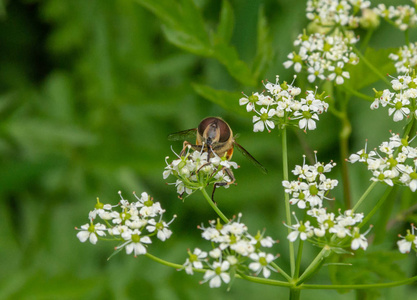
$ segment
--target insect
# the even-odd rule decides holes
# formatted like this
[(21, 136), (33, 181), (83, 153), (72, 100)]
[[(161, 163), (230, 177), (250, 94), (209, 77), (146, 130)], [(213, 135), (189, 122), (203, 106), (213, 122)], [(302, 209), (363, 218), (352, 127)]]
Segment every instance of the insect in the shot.
[[(227, 160), (231, 160), (235, 147), (247, 158), (265, 174), (268, 173), (264, 166), (255, 159), (249, 152), (236, 142), (233, 132), (229, 125), (222, 119), (218, 117), (207, 117), (201, 121), (197, 128), (190, 129), (174, 133), (169, 135), (168, 139), (173, 141), (180, 140), (185, 140), (183, 144), (183, 148), (181, 152), (181, 156), (185, 154), (187, 147), (190, 147), (195, 150), (207, 152), (211, 158), (214, 156), (213, 152), (220, 157), (225, 156)], [(213, 202), (214, 193), (217, 187), (227, 185), (234, 183), (235, 178), (231, 169), (226, 168), (225, 171), (231, 179), (231, 181), (227, 183), (215, 183), (212, 195)], [(193, 145), (186, 139), (195, 137), (196, 141)]]

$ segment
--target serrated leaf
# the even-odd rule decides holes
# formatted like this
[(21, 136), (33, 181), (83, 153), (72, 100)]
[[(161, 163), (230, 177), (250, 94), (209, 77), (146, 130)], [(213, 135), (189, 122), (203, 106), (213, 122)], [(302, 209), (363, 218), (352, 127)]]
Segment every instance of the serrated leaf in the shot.
[(220, 16), (219, 24), (217, 28), (217, 35), (222, 38), (225, 42), (230, 42), (233, 32), (235, 19), (233, 9), (229, 1), (227, 0), (223, 0), (221, 9)]
[(214, 52), (213, 56), (221, 63), (226, 67), (230, 75), (240, 82), (245, 85), (252, 86), (257, 86), (257, 80), (250, 69), (247, 64), (239, 59), (238, 54), (235, 48), (225, 43), (225, 41), (218, 37), (213, 37), (213, 48)]
[(145, 0), (138, 0), (136, 1), (155, 14), (163, 23), (163, 31), (168, 41), (185, 50), (198, 55), (206, 56), (210, 56), (210, 46), (209, 37), (205, 28), (203, 19), (200, 12), (192, 0), (183, 0), (180, 7), (180, 5), (172, 1), (163, 0), (159, 1)]
[(232, 92), (221, 90), (216, 90), (208, 86), (204, 85), (196, 84), (192, 84), (193, 88), (199, 95), (208, 100), (220, 106), (226, 110), (242, 115), (247, 116), (244, 109), (240, 109), (238, 101), (242, 96), (242, 94), (237, 92)]
[(274, 48), (272, 45), (272, 40), (267, 21), (264, 11), (263, 7), (261, 7), (258, 13), (257, 36), (257, 46), (255, 59), (254, 59), (252, 68), (253, 72), (253, 76), (256, 78), (260, 78), (265, 72), (274, 57)]
[(164, 34), (167, 40), (176, 46), (184, 50), (200, 56), (209, 57), (213, 54), (209, 46), (199, 40), (194, 36), (189, 34), (186, 32), (182, 31), (163, 25), (162, 28)]

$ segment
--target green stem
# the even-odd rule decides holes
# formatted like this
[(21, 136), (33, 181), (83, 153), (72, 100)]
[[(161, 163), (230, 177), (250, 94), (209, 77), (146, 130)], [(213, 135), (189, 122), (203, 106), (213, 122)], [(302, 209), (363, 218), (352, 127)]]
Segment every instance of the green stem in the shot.
[[(380, 288), (384, 288), (398, 286), (412, 283), (417, 281), (417, 276), (412, 277), (404, 280), (392, 282), (384, 283), (371, 284), (345, 285), (331, 285), (309, 284), (301, 284), (295, 287), (292, 283), (269, 279), (262, 278), (258, 277), (248, 276), (244, 274), (240, 273), (236, 274), (236, 278), (243, 279), (256, 283), (274, 286), (289, 287), (294, 293), (298, 290), (305, 289), (357, 289)], [(174, 268), (178, 270), (183, 268), (183, 265), (172, 263), (159, 258), (149, 253), (146, 253), (145, 256), (157, 262), (166, 266)], [(193, 271), (203, 273), (207, 271), (206, 269), (199, 269), (193, 268)], [(315, 258), (315, 262), (316, 261), (320, 254)], [(298, 282), (299, 283), (303, 276), (301, 276)], [(311, 264), (307, 270), (310, 269)], [(298, 297), (293, 299), (299, 299)]]
[(398, 186), (391, 186), (389, 187), (388, 187), (383, 195), (377, 202), (374, 206), (373, 208), (366, 216), (358, 226), (360, 228), (367, 224), (368, 222), (372, 217), (379, 209), (383, 204), (389, 197), (394, 190), (396, 190), (396, 187)]
[[(169, 267), (175, 268), (178, 270), (183, 268), (183, 265), (172, 263), (159, 258), (150, 254), (151, 253), (146, 253), (145, 256), (155, 261), (156, 262)], [(194, 271), (201, 272), (203, 273), (207, 270), (203, 269), (199, 269), (193, 268)]]
[(404, 31), (405, 39), (405, 44), (408, 45), (410, 44), (409, 37), (409, 29), (408, 29)]
[(412, 283), (417, 281), (417, 276), (415, 276), (410, 278), (398, 281), (384, 283), (368, 284), (360, 284), (354, 285), (356, 284), (346, 285), (331, 285), (309, 284), (303, 284), (298, 287), (301, 289), (337, 289), (335, 290), (342, 289), (360, 289), (381, 288), (385, 288), (399, 286)]
[(361, 61), (363, 61), (366, 66), (376, 75), (381, 79), (388, 85), (391, 87), (391, 83), (390, 82), (386, 77), (385, 75), (381, 74), (377, 68), (369, 62), (361, 52), (354, 46), (353, 45), (353, 49), (356, 54), (357, 54)]
[(301, 290), (297, 288), (291, 288), (290, 291), (290, 295), (289, 299), (292, 300), (296, 300), (300, 299), (300, 296)]
[(361, 50), (366, 49), (369, 43), (370, 39), (372, 36), (374, 32), (374, 29), (368, 29), (366, 34), (364, 38), (361, 38)]
[(209, 204), (221, 219), (226, 223), (230, 222), (229, 221), (229, 220), (221, 211), (213, 201), (204, 188), (200, 189), (205, 198)]
[[(288, 181), (289, 176), (288, 171), (288, 160), (287, 137), (287, 131), (285, 126), (282, 130), (282, 139), (283, 173), (283, 179), (284, 181)], [(286, 224), (291, 227), (291, 215), (290, 202), (289, 194), (285, 193), (284, 194), (285, 207), (286, 217)], [(295, 268), (295, 259), (294, 244), (293, 242), (289, 242), (289, 250), (290, 260), (291, 274), (292, 278), (294, 276)], [(288, 227), (288, 234), (290, 234), (292, 230)]]
[(297, 279), (299, 277), (299, 273), (300, 269), (301, 261), (302, 254), (304, 241), (302, 240), (301, 239), (298, 246), (298, 250), (296, 264), (295, 268), (294, 279)]
[(413, 128), (415, 122), (415, 118), (411, 118), (413, 119), (411, 120), (410, 121), (407, 125), (404, 131), (403, 138), (405, 138), (410, 136), (411, 129)]
[(286, 279), (287, 279), (288, 282), (292, 281), (292, 278), (281, 268), (276, 264), (277, 263), (272, 262), (270, 264), (273, 268), (277, 270), (279, 274), (280, 274)]
[(340, 149), (340, 153), (342, 172), (343, 190), (344, 196), (344, 200), (345, 208), (347, 209), (351, 207), (351, 194), (350, 185), (349, 170), (346, 159), (349, 154), (349, 138), (351, 134), (352, 127), (348, 118), (346, 111), (344, 111), (342, 121), (342, 127), (339, 136)]
[(362, 93), (358, 91), (351, 88), (350, 86), (346, 85), (341, 85), (337, 87), (339, 87), (343, 89), (346, 93), (353, 95), (357, 97), (365, 100), (369, 102), (373, 102), (375, 99), (375, 98), (368, 95)]
[(352, 213), (358, 208), (369, 194), (371, 192), (378, 182), (377, 181), (373, 181), (371, 185), (368, 188), (362, 195), (361, 197), (352, 209)]
[(296, 283), (297, 286), (300, 286), (302, 282), (304, 282), (307, 278), (311, 276), (321, 264), (322, 260), (330, 253), (330, 249), (327, 245), (323, 247), (323, 248), (315, 258), (306, 269), (303, 274), (299, 277)]

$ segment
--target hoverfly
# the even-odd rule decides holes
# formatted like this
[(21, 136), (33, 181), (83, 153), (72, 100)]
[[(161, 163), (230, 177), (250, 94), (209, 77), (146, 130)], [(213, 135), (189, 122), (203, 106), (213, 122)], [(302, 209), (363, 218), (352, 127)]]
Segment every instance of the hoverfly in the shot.
[[(231, 128), (224, 120), (218, 117), (207, 117), (201, 121), (197, 128), (190, 129), (174, 133), (169, 135), (168, 139), (173, 141), (180, 140), (185, 140), (183, 144), (183, 148), (180, 155), (184, 155), (188, 147), (190, 147), (194, 150), (203, 151), (208, 153), (210, 158), (214, 156), (213, 152), (220, 157), (225, 156), (227, 160), (230, 160), (233, 154), (235, 147), (247, 158), (265, 174), (268, 173), (264, 166), (255, 159), (249, 152), (236, 142)], [(217, 187), (227, 185), (234, 183), (235, 179), (232, 170), (226, 168), (225, 171), (231, 179), (231, 181), (227, 183), (215, 183), (212, 195), (212, 199), (214, 203), (214, 193)], [(194, 137), (196, 140), (194, 145), (185, 139)]]

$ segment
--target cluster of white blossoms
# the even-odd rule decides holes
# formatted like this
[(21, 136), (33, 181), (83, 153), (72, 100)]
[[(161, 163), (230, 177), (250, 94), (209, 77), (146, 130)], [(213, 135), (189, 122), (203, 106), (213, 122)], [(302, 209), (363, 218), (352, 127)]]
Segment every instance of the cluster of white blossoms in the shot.
[(355, 154), (351, 155), (348, 160), (350, 163), (360, 162), (364, 163), (371, 172), (373, 176), (371, 179), (373, 181), (382, 182), (388, 185), (392, 186), (396, 184), (409, 187), (412, 192), (417, 191), (417, 147), (413, 147), (409, 146), (410, 141), (406, 138), (402, 138), (398, 135), (393, 133), (389, 140), (390, 141), (384, 141), (379, 147), (377, 152), (377, 148), (367, 153), (366, 147)]
[(264, 83), (265, 91), (261, 93), (255, 93), (249, 96), (242, 97), (239, 101), (239, 105), (245, 105), (248, 112), (255, 112), (253, 118), (254, 128), (254, 132), (263, 132), (265, 129), (269, 131), (275, 127), (280, 128), (287, 125), (292, 125), (297, 126), (305, 131), (316, 129), (316, 123), (319, 119), (319, 115), (327, 111), (328, 107), (328, 103), (324, 101), (324, 93), (318, 95), (316, 91), (307, 90), (305, 98), (296, 99), (301, 93), (301, 89), (284, 81), (281, 85), (279, 82), (279, 76), (276, 76), (276, 84), (269, 82)]
[(412, 116), (417, 117), (417, 108), (416, 104), (417, 92), (417, 78), (414, 70), (412, 77), (409, 74), (400, 76), (399, 76), (391, 81), (392, 87), (394, 91), (387, 89), (382, 91), (378, 91), (374, 89), (375, 93), (375, 101), (370, 105), (371, 109), (377, 109), (380, 105), (383, 107), (388, 107), (388, 112), (390, 116), (392, 115), (395, 122), (402, 121), (404, 117), (408, 118)]
[(399, 235), (400, 239), (397, 243), (400, 252), (403, 253), (409, 253), (413, 249), (416, 253), (417, 251), (417, 237), (415, 233), (415, 231), (416, 227), (412, 223), (411, 225), (411, 231), (407, 229), (407, 233), (406, 236), (403, 236)]
[(233, 180), (232, 168), (238, 168), (238, 166), (235, 162), (227, 160), (226, 157), (219, 157), (215, 152), (211, 152), (214, 157), (209, 157), (208, 152), (195, 150), (195, 151), (190, 152), (191, 147), (188, 147), (187, 151), (184, 155), (180, 156), (176, 154), (178, 158), (169, 163), (168, 162), (169, 157), (166, 157), (166, 163), (167, 165), (163, 173), (163, 178), (166, 179), (171, 175), (175, 176), (178, 180), (174, 183), (177, 188), (177, 192), (180, 196), (181, 199), (184, 194), (190, 195), (195, 191), (206, 187), (207, 185), (214, 184), (223, 185), (226, 189), (229, 183)]
[(288, 60), (284, 64), (285, 69), (293, 66), (295, 72), (299, 73), (303, 70), (306, 70), (308, 74), (307, 78), (309, 82), (313, 82), (317, 79), (334, 81), (339, 85), (344, 83), (344, 80), (350, 78), (350, 74), (346, 69), (346, 65), (356, 65), (359, 61), (358, 56), (353, 52), (352, 47), (358, 40), (352, 31), (341, 32), (336, 29), (332, 34), (328, 35), (316, 33), (308, 35), (306, 33), (300, 34), (294, 42), (294, 46), (299, 49), (297, 52), (293, 52), (288, 55)]
[(213, 246), (213, 250), (206, 252), (196, 247), (193, 252), (188, 251), (189, 256), (183, 266), (186, 273), (192, 275), (196, 269), (205, 269), (204, 279), (201, 283), (209, 282), (209, 286), (212, 288), (220, 287), (223, 281), (226, 284), (230, 283), (233, 274), (247, 274), (248, 268), (255, 276), (261, 273), (266, 279), (270, 276), (272, 271), (278, 271), (271, 265), (277, 256), (261, 251), (261, 247), (270, 248), (276, 243), (271, 237), (265, 237), (259, 231), (256, 236), (249, 235), (247, 226), (240, 221), (241, 215), (240, 213), (237, 220), (233, 219), (226, 224), (221, 224), (219, 220), (215, 221), (210, 221), (208, 227), (203, 226), (199, 227), (202, 231), (202, 237), (211, 242)]
[[(169, 226), (176, 216), (168, 223), (162, 220), (163, 215), (165, 211), (161, 206), (159, 202), (154, 202), (152, 198), (144, 191), (139, 198), (134, 192), (134, 195), (137, 201), (130, 203), (122, 197), (121, 192), (119, 192), (121, 199), (117, 205), (104, 204), (97, 200), (94, 210), (89, 212), (89, 223), (82, 225), (77, 234), (78, 239), (82, 242), (89, 240), (92, 244), (96, 244), (99, 238), (106, 236), (106, 240), (112, 240), (120, 242), (120, 245), (116, 247), (116, 251), (121, 251), (124, 247), (127, 254), (142, 255), (147, 253), (147, 245), (152, 243), (151, 237), (156, 236), (159, 240), (164, 241), (170, 237), (172, 233)], [(95, 222), (97, 217), (101, 219), (103, 223)]]
[(317, 23), (322, 26), (336, 26), (334, 25), (347, 26), (353, 28), (359, 27), (358, 26), (360, 19), (358, 15), (361, 11), (371, 6), (371, 2), (367, 0), (308, 0), (307, 5), (306, 12), (307, 10), (307, 18), (312, 21)]
[(367, 232), (363, 234), (359, 233), (359, 228), (354, 226), (362, 222), (363, 218), (363, 213), (354, 213), (351, 209), (344, 212), (339, 211), (339, 216), (327, 211), (323, 206), (323, 199), (333, 200), (325, 196), (338, 184), (338, 180), (327, 178), (325, 174), (331, 171), (336, 164), (332, 162), (327, 164), (321, 163), (316, 161), (315, 165), (307, 165), (304, 160), (303, 166), (297, 165), (292, 172), (299, 179), (295, 181), (283, 181), (283, 185), (286, 193), (290, 195), (290, 203), (297, 206), (301, 209), (307, 209), (306, 214), (309, 216), (307, 222), (299, 221), (293, 213), (297, 223), (290, 226), (285, 225), (293, 230), (287, 237), (292, 243), (299, 238), (302, 240), (308, 240), (314, 244), (321, 246), (328, 245), (335, 249), (341, 249), (349, 246), (353, 250), (360, 248), (366, 250), (368, 244), (365, 236)]
[(294, 205), (296, 204), (300, 209), (311, 208), (321, 208), (323, 205), (323, 200), (329, 192), (331, 190), (338, 184), (338, 180), (327, 178), (325, 174), (331, 171), (336, 164), (332, 162), (327, 164), (317, 162), (313, 165), (307, 165), (305, 162), (305, 155), (304, 158), (303, 166), (297, 165), (292, 172), (299, 179), (295, 181), (283, 181), (282, 184), (285, 188), (285, 192), (291, 196), (290, 203)]
[(379, 4), (374, 8), (374, 12), (389, 22), (393, 24), (401, 30), (404, 31), (410, 28), (416, 27), (417, 23), (417, 15), (414, 7), (408, 5), (392, 6), (386, 7), (386, 4)]
[(397, 71), (397, 73), (404, 74), (408, 73), (409, 71), (415, 69), (417, 65), (417, 42), (414, 43), (411, 43), (400, 48), (397, 53), (391, 53), (389, 56), (390, 60), (391, 59), (395, 62), (395, 66)]

